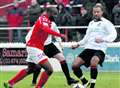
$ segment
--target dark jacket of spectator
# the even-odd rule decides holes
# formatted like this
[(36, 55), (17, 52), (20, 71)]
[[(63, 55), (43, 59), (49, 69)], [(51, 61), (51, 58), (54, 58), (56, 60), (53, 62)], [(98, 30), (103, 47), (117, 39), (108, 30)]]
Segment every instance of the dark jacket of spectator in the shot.
[(30, 26), (33, 26), (38, 17), (40, 16), (42, 8), (41, 10), (41, 7), (38, 5), (40, 4), (36, 4), (34, 5), (30, 5), (32, 6), (28, 7), (27, 12), (28, 19), (30, 22)]
[(56, 20), (57, 25), (60, 26), (68, 26), (72, 25), (72, 16), (69, 11), (65, 8), (63, 4), (59, 4), (57, 8), (58, 10), (58, 14)]
[(93, 5), (94, 7), (97, 2), (97, 0), (84, 0), (84, 3), (83, 4), (85, 8), (89, 11), (91, 11), (93, 7)]
[(113, 11), (112, 10), (114, 17), (114, 22), (116, 25), (120, 25), (120, 0), (118, 4), (114, 6)]
[[(114, 22), (115, 25), (120, 25), (120, 0), (119, 1), (119, 3), (114, 6), (113, 10)], [(120, 41), (120, 28), (116, 28), (117, 32), (118, 36), (117, 34), (117, 39), (114, 41)]]
[(107, 13), (109, 14), (109, 18), (113, 23), (113, 17), (112, 19), (113, 15), (112, 17), (112, 11), (113, 7), (117, 4), (119, 0), (103, 0), (103, 1), (105, 4)]
[[(87, 11), (84, 7), (81, 7), (80, 12), (80, 14), (77, 14), (76, 19), (76, 25), (79, 26), (88, 26), (89, 23), (92, 19), (92, 14)], [(83, 28), (78, 30), (79, 33), (84, 35), (86, 32), (86, 28)]]

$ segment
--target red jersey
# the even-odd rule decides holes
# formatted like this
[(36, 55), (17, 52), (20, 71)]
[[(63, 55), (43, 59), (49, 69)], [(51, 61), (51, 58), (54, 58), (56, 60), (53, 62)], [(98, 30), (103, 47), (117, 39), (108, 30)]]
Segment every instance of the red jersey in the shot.
[(51, 34), (56, 36), (61, 37), (61, 34), (58, 33), (53, 31), (51, 28), (50, 30), (51, 26), (51, 22), (48, 18), (47, 16), (40, 16), (36, 22), (35, 24), (32, 32), (30, 38), (27, 43), (27, 46), (35, 47), (40, 49), (43, 50), (44, 48), (44, 43), (48, 36), (48, 34)]

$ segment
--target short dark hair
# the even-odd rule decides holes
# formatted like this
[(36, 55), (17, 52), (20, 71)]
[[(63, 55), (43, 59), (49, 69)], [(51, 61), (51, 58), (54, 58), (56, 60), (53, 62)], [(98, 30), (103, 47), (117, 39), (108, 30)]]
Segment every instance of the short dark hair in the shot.
[(58, 14), (58, 11), (56, 7), (47, 7), (46, 9), (47, 13), (53, 14), (55, 14), (53, 15)]

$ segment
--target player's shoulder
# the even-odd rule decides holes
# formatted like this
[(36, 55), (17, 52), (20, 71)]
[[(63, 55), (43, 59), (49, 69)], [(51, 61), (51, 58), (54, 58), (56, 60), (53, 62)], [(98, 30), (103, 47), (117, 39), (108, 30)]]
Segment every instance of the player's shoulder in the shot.
[(101, 19), (102, 21), (107, 23), (111, 23), (109, 20), (103, 17)]
[(88, 26), (93, 24), (94, 22), (94, 20), (92, 20), (90, 21)]
[(39, 22), (44, 26), (50, 26), (51, 22), (48, 17), (43, 15), (44, 16), (40, 16), (39, 18)]
[(103, 17), (101, 19), (104, 23), (106, 25), (113, 25), (111, 21)]

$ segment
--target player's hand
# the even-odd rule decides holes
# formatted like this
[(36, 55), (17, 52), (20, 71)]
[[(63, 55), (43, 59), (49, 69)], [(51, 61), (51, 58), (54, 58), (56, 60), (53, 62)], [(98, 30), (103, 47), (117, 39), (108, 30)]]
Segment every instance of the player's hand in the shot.
[(61, 42), (59, 42), (59, 45), (63, 51), (63, 46)]
[(74, 44), (76, 45), (72, 45), (71, 48), (74, 49), (78, 48), (80, 45), (78, 44)]
[(61, 37), (66, 39), (68, 37), (64, 34), (61, 34)]
[(98, 37), (96, 37), (95, 42), (98, 43), (104, 42), (104, 40), (102, 38)]

